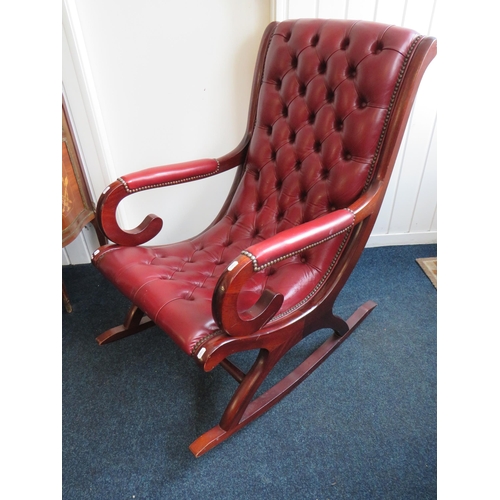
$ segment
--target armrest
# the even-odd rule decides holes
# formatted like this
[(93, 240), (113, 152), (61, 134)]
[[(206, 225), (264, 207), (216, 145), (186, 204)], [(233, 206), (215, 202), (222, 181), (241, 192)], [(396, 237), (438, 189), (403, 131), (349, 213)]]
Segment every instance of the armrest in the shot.
[(350, 228), (354, 225), (354, 213), (349, 209), (342, 209), (317, 219), (297, 226), (277, 234), (273, 237), (256, 244), (243, 251), (244, 255), (250, 257), (253, 263), (254, 271), (258, 271), (277, 262), (288, 258), (307, 249), (322, 243), (328, 240)]
[(108, 239), (118, 244), (126, 246), (133, 246), (142, 244), (148, 241), (158, 234), (163, 224), (162, 219), (152, 214), (148, 215), (139, 226), (131, 230), (120, 229), (116, 219), (116, 210), (118, 205), (123, 199), (131, 194), (141, 191), (190, 181), (214, 175), (231, 167), (227, 166), (221, 167), (219, 161), (215, 159), (203, 159), (193, 161), (151, 168), (124, 175), (105, 189), (99, 200), (96, 211), (96, 215), (99, 225)]
[(155, 167), (124, 175), (119, 178), (129, 193), (160, 187), (191, 181), (213, 175), (220, 171), (219, 162), (215, 159), (203, 159), (187, 162)]
[(212, 307), (213, 316), (221, 328), (231, 336), (246, 336), (256, 332), (270, 320), (279, 310), (283, 302), (283, 295), (266, 289), (256, 304), (248, 311), (243, 319), (237, 312), (237, 302), (240, 291), (253, 274), (275, 263), (286, 259), (307, 249), (320, 244), (352, 228), (355, 223), (355, 216), (353, 211), (349, 209), (341, 209), (318, 219), (284, 231), (262, 242), (256, 244), (243, 251), (241, 255), (229, 265), (227, 269), (221, 276), (214, 292)]

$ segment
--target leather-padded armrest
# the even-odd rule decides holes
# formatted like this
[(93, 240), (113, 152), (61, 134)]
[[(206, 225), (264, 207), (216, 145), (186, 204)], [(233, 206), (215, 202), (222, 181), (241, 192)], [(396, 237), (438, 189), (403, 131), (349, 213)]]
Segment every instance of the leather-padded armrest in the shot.
[(259, 300), (246, 315), (250, 319), (243, 319), (238, 313), (237, 301), (240, 292), (244, 285), (254, 273), (274, 263), (288, 258), (306, 249), (320, 244), (353, 227), (355, 222), (355, 215), (351, 209), (341, 209), (318, 219), (284, 231), (245, 250), (236, 260), (232, 262), (221, 276), (215, 289), (213, 297), (212, 310), (214, 318), (225, 332), (233, 336), (246, 336), (255, 333), (271, 319), (279, 310), (283, 302), (283, 295), (266, 289)]
[(187, 162), (150, 168), (121, 176), (119, 180), (121, 180), (127, 191), (131, 193), (143, 190), (186, 182), (217, 174), (220, 170), (219, 163), (216, 159), (203, 159)]
[(342, 209), (331, 213), (313, 221), (308, 222), (292, 228), (277, 234), (271, 238), (253, 245), (241, 253), (252, 259), (253, 263), (254, 271), (258, 271), (272, 264), (290, 257), (307, 249), (322, 243), (346, 230), (354, 225), (355, 215), (350, 209)]
[(214, 159), (203, 159), (193, 161), (151, 168), (124, 175), (105, 189), (99, 200), (96, 211), (96, 218), (103, 232), (109, 240), (120, 245), (129, 246), (141, 245), (156, 236), (162, 228), (163, 222), (161, 218), (153, 214), (148, 215), (139, 226), (130, 230), (125, 230), (119, 227), (116, 218), (116, 212), (118, 205), (123, 199), (131, 194), (144, 190), (187, 182), (217, 174), (231, 167), (224, 164), (222, 169), (218, 160)]

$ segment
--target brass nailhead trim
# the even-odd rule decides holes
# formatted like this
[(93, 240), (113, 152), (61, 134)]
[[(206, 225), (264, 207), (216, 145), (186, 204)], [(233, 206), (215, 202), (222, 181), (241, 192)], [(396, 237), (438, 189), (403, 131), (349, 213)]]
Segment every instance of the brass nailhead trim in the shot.
[[(302, 251), (317, 245), (342, 233), (346, 233), (344, 238), (336, 254), (324, 276), (321, 279), (312, 291), (301, 301), (288, 310), (281, 313), (270, 320), (275, 321), (299, 308), (309, 300), (321, 287), (331, 273), (346, 243), (351, 230), (354, 225), (354, 223), (347, 228), (337, 233), (314, 244), (304, 247)], [(224, 332), (221, 330), (217, 330), (204, 337), (196, 343), (191, 352), (191, 356), (196, 358), (196, 356), (200, 349), (207, 341)], [(249, 252), (243, 251), (242, 253), (246, 255), (253, 255)], [(284, 260), (288, 256), (285, 256), (275, 261)], [(300, 251), (287, 255), (290, 256), (301, 252)], [(260, 268), (262, 269), (268, 265), (265, 265)]]
[(363, 191), (365, 191), (369, 186), (375, 165), (384, 139), (388, 128), (388, 124), (400, 86), (410, 58), (417, 44), (424, 37), (421, 35), (415, 38), (410, 47), (403, 61), (394, 90), (391, 97), (390, 102), (385, 118), (382, 130), (378, 142), (376, 150), (373, 157)]
[(324, 275), (314, 288), (304, 299), (293, 306), (289, 309), (277, 315), (269, 321), (271, 322), (275, 321), (293, 312), (298, 309), (312, 298), (323, 285), (331, 273), (336, 264), (341, 253), (347, 241), (351, 231), (353, 225), (346, 229), (346, 233), (342, 242), (338, 249), (336, 254), (329, 267)]
[(210, 339), (221, 333), (223, 333), (222, 330), (217, 330), (209, 334), (198, 341), (192, 349), (191, 354), (192, 357), (196, 357), (197, 352), (198, 352), (202, 345), (208, 341)]
[[(355, 223), (354, 220), (348, 227), (334, 234), (324, 238), (318, 241), (293, 252), (291, 252), (259, 266), (256, 256), (246, 250), (244, 250), (240, 253), (248, 257), (252, 260), (253, 270), (256, 272), (260, 271), (272, 265), (289, 258), (306, 250), (310, 249), (327, 241), (347, 231), (350, 231), (354, 227)], [(349, 209), (344, 209), (350, 211), (354, 216), (354, 212)]]
[(206, 174), (202, 174), (185, 178), (175, 181), (163, 182), (165, 183), (152, 184), (133, 189), (130, 189), (126, 182), (123, 178), (119, 177), (117, 180), (121, 182), (125, 189), (129, 194), (154, 188), (162, 187), (179, 184), (191, 181), (208, 177), (217, 174), (220, 170), (220, 166), (219, 162), (216, 158), (215, 160), (217, 163), (217, 168), (212, 172)]
[[(345, 232), (344, 238), (339, 247), (326, 272), (310, 293), (303, 299), (289, 309), (277, 315), (270, 320), (270, 322), (276, 321), (298, 309), (312, 298), (323, 285), (331, 273), (337, 262), (339, 257), (343, 250), (347, 241), (351, 231), (355, 224), (355, 220), (351, 225), (341, 231), (336, 233), (317, 242), (307, 246), (295, 252), (290, 253), (261, 266), (258, 266), (257, 259), (254, 255), (247, 251), (242, 251), (241, 253), (247, 256), (252, 260), (254, 271), (259, 271), (273, 264), (286, 259), (303, 251), (309, 249), (327, 241)], [(350, 212), (355, 215), (351, 209), (345, 208)]]

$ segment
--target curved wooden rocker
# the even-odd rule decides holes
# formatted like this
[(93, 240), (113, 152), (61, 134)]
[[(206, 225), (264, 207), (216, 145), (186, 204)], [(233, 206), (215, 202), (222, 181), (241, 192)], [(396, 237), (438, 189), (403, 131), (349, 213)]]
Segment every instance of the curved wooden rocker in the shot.
[[(362, 253), (380, 209), (420, 80), (436, 52), (436, 40), (403, 28), (362, 21), (303, 19), (270, 24), (263, 36), (255, 72), (247, 130), (238, 148), (219, 159), (206, 159), (153, 168), (122, 176), (104, 191), (97, 206), (98, 223), (111, 243), (95, 251), (92, 262), (133, 303), (124, 324), (98, 336), (99, 344), (112, 342), (157, 324), (177, 345), (207, 372), (221, 365), (239, 384), (218, 425), (199, 437), (190, 448), (196, 457), (206, 452), (267, 411), (306, 378), (346, 339), (375, 307), (373, 301), (366, 302), (346, 321), (332, 313), (334, 303)], [(161, 230), (162, 220), (149, 214), (135, 230), (123, 230), (116, 222), (116, 210), (122, 199), (139, 191), (202, 179), (236, 167), (234, 184), (216, 220), (201, 234), (183, 242), (160, 246), (144, 246)], [(256, 392), (279, 360), (306, 336), (326, 327), (334, 333), (311, 355), (279, 383), (255, 399)], [(253, 366), (246, 374), (229, 360), (232, 354), (252, 350), (258, 352)]]

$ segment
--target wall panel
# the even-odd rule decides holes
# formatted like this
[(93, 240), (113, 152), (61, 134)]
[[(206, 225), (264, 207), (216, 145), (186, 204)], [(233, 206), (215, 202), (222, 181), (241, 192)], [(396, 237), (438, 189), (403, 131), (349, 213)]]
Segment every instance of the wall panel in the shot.
[(403, 25), (406, 2), (405, 1), (383, 0), (378, 0), (377, 5), (375, 19), (373, 19), (377, 22), (382, 22), (390, 24)]
[(330, 2), (320, 1), (318, 0), (318, 18), (345, 18), (348, 0), (342, 0)]
[(347, 5), (347, 11), (345, 17), (349, 19), (357, 19), (370, 21), (374, 21), (375, 17), (376, 7), (376, 0), (348, 0)]

